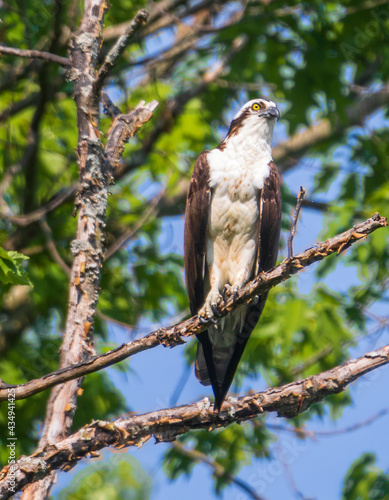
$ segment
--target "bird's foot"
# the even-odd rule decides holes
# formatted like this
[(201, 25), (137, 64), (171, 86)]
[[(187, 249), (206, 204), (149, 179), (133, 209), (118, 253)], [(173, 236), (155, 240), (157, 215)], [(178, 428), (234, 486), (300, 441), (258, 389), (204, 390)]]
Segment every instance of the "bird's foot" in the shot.
[(223, 298), (218, 291), (213, 291), (211, 290), (208, 295), (205, 302), (203, 307), (199, 310), (198, 315), (200, 323), (205, 323), (209, 321), (217, 325), (218, 323), (216, 318), (220, 318), (222, 316), (218, 310), (218, 305), (222, 303)]
[(235, 302), (237, 298), (239, 287), (238, 285), (234, 285), (232, 286), (228, 284), (225, 284), (222, 293), (223, 300), (225, 303), (232, 294), (233, 303), (234, 302)]
[(254, 306), (258, 304), (259, 302), (259, 297), (260, 296), (256, 295), (249, 301), (250, 305), (254, 305)]

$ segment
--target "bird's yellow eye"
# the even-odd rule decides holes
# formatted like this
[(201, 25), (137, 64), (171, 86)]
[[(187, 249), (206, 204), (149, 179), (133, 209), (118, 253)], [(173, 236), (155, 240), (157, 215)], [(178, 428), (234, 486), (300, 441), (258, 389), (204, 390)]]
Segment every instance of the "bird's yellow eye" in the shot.
[(252, 108), (254, 111), (258, 111), (261, 107), (262, 106), (258, 103), (254, 103), (252, 106)]

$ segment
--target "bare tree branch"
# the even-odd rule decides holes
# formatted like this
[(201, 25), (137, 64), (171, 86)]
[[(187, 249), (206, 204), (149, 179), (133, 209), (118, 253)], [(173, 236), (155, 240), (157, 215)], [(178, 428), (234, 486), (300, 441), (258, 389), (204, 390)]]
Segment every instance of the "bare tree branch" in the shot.
[(40, 220), (46, 216), (50, 212), (54, 210), (59, 206), (65, 201), (73, 197), (76, 193), (79, 186), (79, 182), (72, 184), (66, 188), (62, 189), (48, 202), (32, 212), (28, 214), (9, 217), (9, 220), (13, 223), (20, 226), (27, 226), (32, 223)]
[[(8, 396), (8, 390), (12, 388), (15, 392), (15, 399), (27, 398), (48, 388), (102, 369), (125, 359), (135, 354), (162, 344), (166, 347), (172, 347), (184, 343), (183, 339), (199, 333), (207, 328), (210, 323), (203, 323), (195, 316), (169, 328), (161, 328), (142, 338), (123, 345), (102, 355), (91, 357), (87, 360), (72, 366), (64, 366), (59, 370), (43, 377), (18, 386), (0, 383), (0, 401), (6, 400)], [(308, 266), (323, 259), (332, 254), (339, 253), (379, 228), (387, 226), (387, 220), (378, 214), (374, 214), (373, 217), (336, 236), (316, 245), (293, 257), (284, 261), (267, 273), (262, 273), (238, 291), (235, 301), (230, 297), (224, 305), (220, 307), (219, 312), (222, 318), (241, 304), (246, 303), (256, 295), (262, 294), (281, 283)]]
[(157, 206), (163, 195), (166, 189), (162, 189), (160, 193), (153, 198), (149, 203), (145, 211), (139, 218), (135, 225), (126, 231), (110, 246), (106, 252), (105, 256), (105, 260), (109, 259), (112, 255), (116, 253), (122, 246), (132, 240), (137, 233), (142, 227), (149, 217), (157, 211)]
[(47, 52), (36, 50), (29, 50), (21, 49), (0, 45), (0, 54), (11, 55), (27, 58), (35, 58), (44, 60), (48, 62), (53, 62), (58, 64), (64, 67), (70, 67), (71, 63), (70, 59), (63, 57)]
[(301, 186), (300, 189), (297, 199), (296, 207), (294, 213), (292, 220), (291, 228), (290, 233), (288, 240), (288, 258), (294, 257), (293, 256), (293, 241), (297, 228), (297, 224), (302, 204), (304, 197), (306, 193), (305, 189)]
[[(96, 456), (96, 452), (108, 446), (118, 448), (133, 446), (141, 446), (151, 438), (155, 437), (156, 443), (173, 441), (179, 436), (195, 429), (206, 429), (211, 430), (250, 420), (266, 412), (276, 412), (279, 417), (292, 418), (305, 411), (313, 404), (322, 400), (326, 397), (344, 391), (348, 385), (367, 373), (389, 363), (389, 345), (319, 374), (276, 388), (271, 388), (257, 394), (228, 399), (223, 405), (220, 414), (214, 411), (208, 397), (195, 403), (122, 418), (112, 421), (96, 421), (82, 428), (77, 432), (52, 446), (47, 445), (29, 457), (21, 456), (14, 465), (15, 493), (31, 482), (48, 475), (60, 468), (66, 470), (73, 467), (78, 461), (90, 455)], [(5, 500), (14, 493), (9, 491), (8, 482), (11, 472), (11, 465), (6, 465), (0, 473), (0, 497)]]
[(109, 161), (111, 168), (114, 169), (118, 166), (124, 147), (125, 142), (146, 122), (151, 118), (153, 112), (159, 103), (155, 100), (146, 105), (142, 100), (134, 110), (127, 114), (121, 114), (116, 116), (108, 133), (108, 137), (105, 149), (105, 154)]
[(128, 28), (119, 38), (107, 55), (98, 73), (95, 84), (95, 92), (99, 92), (104, 82), (120, 58), (126, 47), (137, 31), (146, 23), (149, 16), (148, 12), (143, 9), (138, 12)]
[(40, 220), (40, 224), (46, 240), (46, 245), (53, 259), (63, 270), (70, 278), (71, 270), (70, 268), (62, 258), (59, 253), (54, 242), (52, 231), (50, 227), (47, 222), (45, 217)]

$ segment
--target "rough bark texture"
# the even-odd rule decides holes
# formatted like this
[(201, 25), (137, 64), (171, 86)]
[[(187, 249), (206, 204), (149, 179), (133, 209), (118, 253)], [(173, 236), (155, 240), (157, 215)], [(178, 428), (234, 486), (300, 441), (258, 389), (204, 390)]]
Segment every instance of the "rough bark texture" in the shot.
[[(20, 457), (16, 464), (16, 491), (20, 490), (25, 485), (51, 473), (60, 468), (68, 471), (80, 460), (88, 456), (97, 456), (97, 451), (109, 446), (119, 449), (130, 446), (141, 446), (153, 436), (157, 443), (175, 440), (177, 436), (187, 433), (189, 430), (204, 429), (212, 430), (219, 427), (225, 427), (236, 422), (243, 422), (266, 412), (276, 412), (279, 417), (292, 418), (305, 411), (313, 404), (330, 395), (340, 393), (351, 383), (363, 375), (389, 362), (389, 345), (322, 373), (281, 387), (269, 389), (263, 392), (238, 398), (229, 398), (223, 405), (219, 414), (213, 411), (213, 407), (208, 398), (201, 400), (196, 403), (118, 419), (112, 422), (96, 421), (82, 428), (71, 436), (53, 445), (48, 445), (29, 457)], [(0, 496), (3, 500), (9, 497), (7, 478), (10, 466), (6, 466), (0, 474)]]
[[(74, 258), (71, 273), (67, 321), (60, 356), (60, 368), (84, 361), (95, 352), (92, 343), (93, 324), (98, 298), (100, 279), (100, 270), (103, 257), (103, 240), (109, 181), (110, 177), (104, 162), (103, 150), (98, 129), (99, 110), (97, 97), (94, 92), (94, 84), (98, 52), (100, 47), (105, 4), (103, 0), (86, 0), (84, 15), (79, 32), (71, 43), (70, 58), (72, 65), (70, 76), (74, 83), (74, 97), (77, 107), (77, 115), (79, 135), (77, 151), (79, 160), (80, 186), (76, 201), (79, 210), (76, 239), (72, 242), (72, 251)], [(45, 422), (39, 448), (54, 443), (67, 436), (73, 421), (79, 389), (82, 383), (81, 379), (75, 379), (53, 389), (48, 402)], [(46, 498), (56, 476), (50, 476), (26, 489), (22, 496), (23, 500)]]
[[(183, 338), (199, 333), (208, 327), (208, 323), (201, 323), (196, 316), (168, 328), (161, 328), (138, 340), (132, 341), (102, 355), (91, 357), (75, 366), (67, 366), (43, 377), (18, 386), (0, 384), (0, 402), (8, 399), (8, 388), (13, 388), (15, 392), (15, 399), (21, 399), (29, 397), (48, 388), (72, 379), (94, 372), (121, 361), (135, 354), (162, 344), (166, 347), (172, 347), (184, 343)], [(363, 239), (372, 232), (387, 225), (387, 220), (378, 214), (374, 214), (373, 217), (336, 236), (316, 245), (309, 249), (283, 262), (268, 273), (263, 273), (239, 290), (235, 303), (231, 298), (219, 310), (221, 316), (225, 316), (229, 312), (256, 295), (265, 292), (299, 272), (315, 262), (319, 261), (332, 254), (342, 252), (354, 243)]]

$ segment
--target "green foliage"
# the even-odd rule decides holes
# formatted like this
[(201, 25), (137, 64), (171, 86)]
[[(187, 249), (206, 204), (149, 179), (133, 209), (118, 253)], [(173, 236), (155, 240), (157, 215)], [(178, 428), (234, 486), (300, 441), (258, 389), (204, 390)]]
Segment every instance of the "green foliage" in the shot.
[(150, 498), (151, 484), (151, 479), (142, 469), (138, 461), (133, 457), (129, 455), (124, 456), (112, 455), (102, 462), (94, 462), (81, 471), (76, 474), (72, 481), (71, 485), (62, 490), (58, 498), (61, 500), (147, 500)]
[(0, 247), (0, 283), (3, 285), (32, 285), (29, 279), (27, 273), (23, 267), (22, 262), (29, 259), (24, 255), (14, 251), (6, 251)]
[[(189, 444), (190, 448), (213, 460), (222, 467), (225, 472), (226, 476), (215, 476), (215, 491), (220, 492), (221, 488), (228, 484), (228, 475), (234, 475), (243, 467), (251, 462), (251, 455), (262, 458), (267, 457), (267, 448), (273, 438), (266, 428), (264, 420), (259, 418), (248, 426), (234, 424), (223, 430), (205, 431), (196, 431), (179, 439), (185, 445)], [(197, 459), (189, 456), (177, 448), (172, 447), (165, 453), (163, 465), (169, 478), (174, 479), (182, 474), (189, 475), (196, 463)]]
[(363, 500), (368, 498), (372, 500), (383, 500), (389, 498), (389, 475), (385, 473), (375, 466), (375, 455), (371, 453), (365, 453), (352, 464), (345, 478), (342, 494), (342, 500)]

